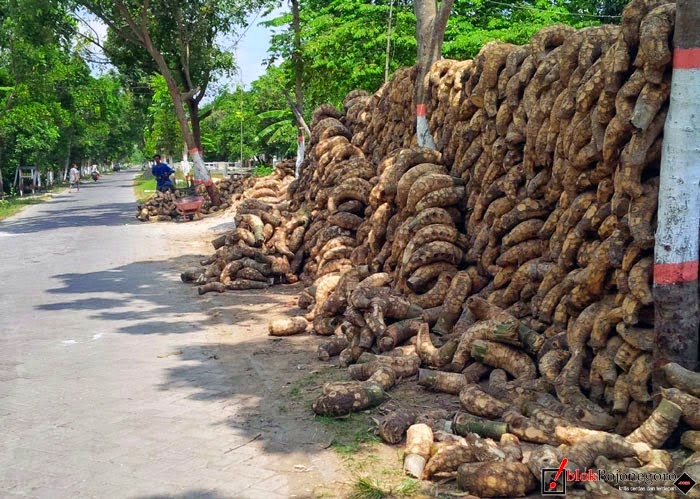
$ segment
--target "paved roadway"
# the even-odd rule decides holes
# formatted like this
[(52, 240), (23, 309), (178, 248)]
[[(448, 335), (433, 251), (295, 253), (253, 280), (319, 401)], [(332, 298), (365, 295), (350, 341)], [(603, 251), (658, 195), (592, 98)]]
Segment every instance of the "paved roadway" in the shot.
[(224, 418), (232, 410), (226, 396), (233, 382), (205, 346), (193, 346), (183, 353), (183, 345), (202, 345), (204, 313), (177, 284), (167, 232), (185, 224), (141, 224), (136, 221), (131, 188), (132, 173), (124, 172), (84, 184), (79, 193), (65, 193), (0, 223), (0, 477), (0, 497), (194, 497), (217, 498), (240, 497), (278, 498), (294, 495), (286, 476), (276, 470), (274, 460), (260, 453), (249, 432), (234, 429)]

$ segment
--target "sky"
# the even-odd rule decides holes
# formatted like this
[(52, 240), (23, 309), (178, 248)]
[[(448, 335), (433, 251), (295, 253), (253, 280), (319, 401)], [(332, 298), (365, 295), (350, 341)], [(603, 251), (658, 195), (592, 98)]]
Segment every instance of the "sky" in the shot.
[(251, 24), (244, 36), (239, 43), (238, 54), (239, 65), (241, 69), (242, 79), (245, 85), (249, 84), (260, 76), (265, 72), (265, 68), (262, 62), (267, 56), (271, 33), (270, 29), (259, 25), (261, 21), (273, 18), (280, 15), (285, 9), (276, 9), (271, 15), (265, 18), (258, 19)]
[[(233, 48), (240, 70), (240, 75), (236, 75), (218, 83), (235, 87), (241, 79), (246, 87), (265, 72), (263, 61), (267, 56), (271, 34), (270, 29), (259, 24), (264, 21), (278, 16), (286, 10), (285, 8), (278, 8), (266, 17), (260, 17), (252, 14), (249, 19), (250, 24), (238, 44), (237, 49)], [(92, 31), (98, 35), (100, 39), (104, 40), (106, 36), (106, 26), (97, 19), (90, 18), (83, 13), (83, 18), (87, 20), (88, 28), (84, 28), (84, 32)], [(93, 72), (99, 73), (105, 70), (105, 65), (93, 66)], [(213, 99), (214, 95), (208, 95), (207, 100)]]

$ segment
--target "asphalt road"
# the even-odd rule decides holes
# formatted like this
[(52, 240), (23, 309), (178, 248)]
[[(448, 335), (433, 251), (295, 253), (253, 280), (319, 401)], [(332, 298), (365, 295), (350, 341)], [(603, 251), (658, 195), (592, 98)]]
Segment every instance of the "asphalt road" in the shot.
[[(274, 462), (250, 445), (251, 435), (225, 424), (226, 415), (232, 410), (226, 399), (233, 382), (203, 341), (203, 325), (207, 318), (192, 296), (192, 289), (181, 284), (176, 271), (179, 256), (172, 249), (172, 234), (193, 224), (142, 224), (136, 221), (132, 189), (133, 172), (123, 172), (83, 183), (79, 193), (61, 193), (48, 202), (30, 207), (20, 214), (0, 223), (0, 452), (0, 497), (287, 497), (291, 493), (286, 477), (275, 469)], [(207, 386), (205, 396), (196, 387)]]

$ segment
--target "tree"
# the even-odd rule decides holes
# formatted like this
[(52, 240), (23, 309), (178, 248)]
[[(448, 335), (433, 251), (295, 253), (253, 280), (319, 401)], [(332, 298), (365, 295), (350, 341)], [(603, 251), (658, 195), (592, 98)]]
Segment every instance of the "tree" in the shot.
[(446, 58), (465, 59), (473, 58), (483, 46), (490, 41), (495, 40), (517, 44), (526, 44), (536, 32), (546, 26), (559, 23), (571, 25), (578, 28), (603, 23), (617, 23), (622, 10), (627, 2), (623, 0), (580, 0), (560, 2), (543, 2), (539, 0), (528, 0), (515, 3), (509, 2), (507, 9), (503, 2), (476, 2), (472, 0), (455, 0), (453, 8), (445, 34), (443, 53)]
[[(300, 0), (300, 31), (303, 72), (304, 108), (308, 110), (326, 102), (339, 106), (347, 93), (356, 88), (374, 91), (383, 84), (386, 58), (387, 26), (391, 0), (368, 2), (360, 0)], [(415, 59), (415, 19), (412, 9), (412, 3), (405, 0), (394, 0), (391, 40), (390, 71), (413, 64)], [(294, 49), (293, 15), (288, 13), (266, 23), (277, 30), (271, 39), (269, 63), (281, 61), (280, 66), (287, 76), (287, 88), (294, 88), (295, 81), (291, 63)]]
[(74, 20), (58, 0), (0, 0), (0, 165), (4, 178), (11, 178), (16, 166), (34, 164), (44, 171), (67, 165), (71, 159), (87, 158), (110, 160), (129, 153), (139, 131), (138, 120), (133, 119), (132, 99), (112, 74), (93, 77), (89, 68), (78, 52), (81, 48)]
[(279, 68), (272, 66), (247, 89), (238, 88), (234, 91), (225, 90), (220, 93), (213, 102), (204, 107), (202, 112), (208, 115), (202, 122), (202, 140), (205, 152), (205, 158), (209, 161), (234, 161), (241, 156), (241, 144), (244, 160), (254, 158), (265, 163), (273, 156), (286, 156), (292, 155), (296, 144), (296, 133), (295, 118), (285, 98), (283, 91), (286, 79), (285, 73)]
[(183, 138), (192, 157), (196, 179), (205, 184), (214, 204), (220, 204), (219, 194), (202, 160), (199, 106), (213, 77), (219, 72), (230, 70), (233, 66), (232, 57), (217, 46), (217, 36), (228, 31), (232, 25), (244, 25), (246, 12), (263, 5), (262, 0), (219, 1), (209, 0), (190, 0), (186, 1), (166, 0), (78, 0), (78, 4), (82, 5), (98, 17), (109, 27), (110, 35), (117, 36), (127, 44), (133, 59), (147, 68), (155, 67), (158, 73), (163, 76), (174, 105), (174, 109)]
[(148, 157), (152, 157), (155, 153), (161, 153), (167, 157), (173, 157), (176, 152), (182, 151), (183, 141), (180, 128), (175, 118), (174, 106), (164, 79), (159, 75), (148, 77), (149, 87), (152, 91), (151, 103), (148, 107), (146, 120), (148, 125), (145, 131), (145, 147)]
[(700, 103), (696, 97), (700, 88), (700, 4), (694, 0), (679, 0), (676, 4), (676, 22), (673, 42), (674, 48), (672, 82), (669, 109), (665, 125), (661, 165), (654, 273), (654, 292), (656, 347), (654, 351), (655, 382), (664, 381), (660, 369), (666, 363), (675, 362), (692, 371), (698, 370), (698, 310), (700, 305), (698, 295), (698, 228), (700, 224), (700, 150), (697, 145), (700, 140)]
[(448, 19), (452, 10), (453, 0), (443, 0), (438, 8), (437, 0), (415, 0), (416, 30), (417, 52), (417, 73), (414, 97), (417, 118), (416, 125), (416, 130), (418, 145), (422, 147), (436, 148), (427, 120), (425, 103), (426, 95), (426, 89), (424, 83), (424, 79), (432, 64), (441, 57), (443, 42)]

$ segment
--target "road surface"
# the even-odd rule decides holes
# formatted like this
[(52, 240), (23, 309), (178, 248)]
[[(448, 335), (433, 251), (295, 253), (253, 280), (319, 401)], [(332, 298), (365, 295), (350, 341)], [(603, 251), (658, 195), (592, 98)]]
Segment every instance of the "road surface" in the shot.
[(178, 271), (187, 257), (177, 254), (199, 223), (140, 224), (136, 219), (131, 186), (134, 172), (123, 172), (83, 184), (79, 193), (63, 192), (48, 202), (30, 207), (0, 225), (0, 497), (195, 497), (216, 498), (239, 497), (273, 498), (305, 495), (289, 477), (291, 472), (324, 467), (310, 454), (295, 457), (302, 465), (293, 468), (289, 460), (264, 450), (265, 433), (235, 422), (242, 409), (232, 397), (252, 404), (260, 388), (254, 384), (255, 365), (234, 371), (223, 366), (205, 331), (212, 318), (188, 286), (179, 283)]

